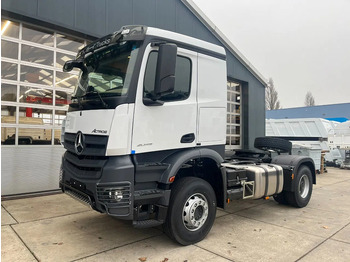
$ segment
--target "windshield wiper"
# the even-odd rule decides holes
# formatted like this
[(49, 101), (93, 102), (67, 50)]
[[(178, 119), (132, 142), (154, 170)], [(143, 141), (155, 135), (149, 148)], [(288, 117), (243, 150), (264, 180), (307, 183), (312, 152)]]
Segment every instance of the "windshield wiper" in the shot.
[(123, 89), (123, 85), (119, 85), (121, 86), (114, 87), (106, 90), (105, 92), (108, 92), (119, 89)]
[(109, 105), (104, 101), (99, 92), (94, 90), (93, 87), (89, 86), (88, 88), (88, 92), (86, 92), (86, 94), (82, 97), (87, 97), (93, 95), (97, 95), (101, 102), (104, 108), (107, 108), (105, 109), (109, 108)]
[[(83, 109), (83, 106), (80, 100), (82, 98), (78, 96), (72, 96), (71, 99), (76, 99), (78, 103), (78, 106), (79, 109)], [(75, 106), (75, 103), (71, 103), (70, 105), (71, 107), (76, 108), (77, 106)]]

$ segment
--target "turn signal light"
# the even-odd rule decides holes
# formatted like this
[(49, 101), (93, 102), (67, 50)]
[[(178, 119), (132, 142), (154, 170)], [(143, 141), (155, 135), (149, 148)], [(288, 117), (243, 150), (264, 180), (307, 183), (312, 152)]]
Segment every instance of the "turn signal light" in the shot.
[(169, 182), (171, 183), (174, 182), (175, 178), (175, 176), (173, 176), (169, 178)]

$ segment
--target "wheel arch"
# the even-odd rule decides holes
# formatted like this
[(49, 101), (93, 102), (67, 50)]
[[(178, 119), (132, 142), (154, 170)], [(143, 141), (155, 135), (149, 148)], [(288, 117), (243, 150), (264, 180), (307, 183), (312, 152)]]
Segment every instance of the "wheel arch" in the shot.
[(316, 184), (316, 171), (314, 163), (312, 159), (310, 157), (310, 159), (300, 162), (300, 164), (295, 168), (295, 172), (297, 172), (298, 169), (303, 166), (307, 166), (310, 170), (312, 174), (313, 184)]
[(285, 171), (289, 171), (290, 170), (292, 174), (296, 174), (298, 171), (302, 166), (306, 166), (310, 169), (312, 176), (312, 183), (316, 185), (316, 171), (315, 167), (314, 162), (312, 158), (303, 156), (287, 155), (279, 155), (271, 159), (273, 160), (270, 163), (282, 166), (284, 170), (284, 180), (286, 184), (288, 182), (292, 183), (288, 186), (284, 185), (284, 189), (288, 191), (294, 192), (295, 188), (296, 188), (294, 179), (293, 178), (291, 179), (289, 174)]
[(191, 176), (200, 178), (208, 182), (212, 187), (216, 195), (217, 200), (217, 204), (220, 208), (224, 206), (223, 184), (223, 180), (222, 173), (220, 167), (221, 164), (224, 160), (222, 156), (216, 151), (212, 149), (206, 148), (196, 148), (192, 150), (181, 151), (174, 154), (170, 156), (162, 162), (169, 164), (169, 166), (166, 170), (162, 175), (160, 182), (164, 184), (170, 184), (171, 188), (171, 182), (169, 182), (169, 179), (174, 176), (176, 181), (184, 177), (191, 177)]

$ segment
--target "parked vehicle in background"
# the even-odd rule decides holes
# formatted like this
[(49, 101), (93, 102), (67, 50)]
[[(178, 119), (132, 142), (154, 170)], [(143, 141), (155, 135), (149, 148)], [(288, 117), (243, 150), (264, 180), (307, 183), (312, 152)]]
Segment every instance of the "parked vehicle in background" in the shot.
[(324, 161), (327, 166), (337, 166), (339, 167), (344, 160), (344, 151), (337, 146), (334, 146), (331, 138), (334, 137), (334, 133), (337, 127), (340, 123), (319, 118), (297, 118), (293, 119), (266, 119), (266, 135), (283, 138), (292, 141), (292, 154), (299, 155), (309, 156), (313, 159), (317, 171), (321, 172), (321, 154), (324, 154)]
[(344, 155), (343, 159), (345, 159), (343, 161), (338, 164), (342, 168), (349, 168), (350, 170), (350, 121), (346, 121), (348, 122), (341, 123), (337, 125), (334, 129), (334, 133), (329, 135), (328, 139), (331, 149), (336, 150), (342, 150)]

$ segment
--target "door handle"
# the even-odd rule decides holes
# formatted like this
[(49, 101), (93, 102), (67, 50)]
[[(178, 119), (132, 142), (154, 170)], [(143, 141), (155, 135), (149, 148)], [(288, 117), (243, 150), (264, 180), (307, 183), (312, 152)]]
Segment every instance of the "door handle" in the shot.
[(183, 135), (180, 141), (182, 143), (192, 143), (195, 139), (195, 134), (193, 133), (189, 133), (191, 134), (187, 134)]

